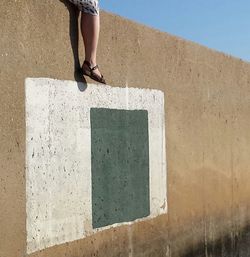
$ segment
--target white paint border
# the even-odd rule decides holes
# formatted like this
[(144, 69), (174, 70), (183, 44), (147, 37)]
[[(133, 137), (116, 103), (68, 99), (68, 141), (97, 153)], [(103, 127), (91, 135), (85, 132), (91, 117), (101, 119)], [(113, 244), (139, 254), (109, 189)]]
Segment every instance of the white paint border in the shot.
[[(27, 221), (27, 252), (30, 253), (55, 245), (80, 239), (106, 229), (150, 219), (167, 212), (167, 187), (165, 137), (164, 92), (154, 89), (124, 88), (90, 84), (87, 85), (87, 89), (83, 92), (78, 89), (77, 82), (64, 80), (65, 81), (47, 78), (28, 78), (25, 80), (26, 104), (26, 171)], [(148, 110), (149, 130), (150, 186), (150, 216), (133, 221), (113, 224), (102, 228), (92, 229), (91, 196), (91, 156), (90, 149), (77, 144), (77, 142), (87, 142), (90, 146), (90, 113), (89, 111), (91, 107), (133, 110)], [(77, 179), (79, 183), (77, 187), (88, 188), (90, 185), (90, 189), (81, 191), (74, 206), (81, 205), (85, 208), (78, 208), (79, 214), (70, 219), (57, 220), (52, 218), (45, 220), (36, 220), (35, 213), (40, 213), (45, 211), (38, 208), (36, 200), (42, 203), (41, 194), (41, 188), (37, 189), (31, 186), (38, 185), (34, 182), (39, 169), (33, 161), (32, 155), (34, 147), (38, 150), (40, 142), (29, 140), (32, 136), (37, 139), (39, 131), (47, 132), (41, 127), (45, 126), (50, 134), (46, 140), (51, 140), (57, 143), (59, 138), (53, 137), (59, 123), (54, 123), (53, 120), (49, 120), (57, 111), (69, 119), (72, 119), (72, 125), (77, 125), (77, 129), (74, 130), (76, 142), (76, 149), (79, 153), (84, 153), (86, 162), (81, 164), (79, 159), (78, 168), (83, 168), (85, 172), (84, 176), (79, 175)], [(41, 235), (37, 235), (37, 228), (45, 230), (44, 236), (49, 238), (41, 238)], [(67, 107), (72, 109), (72, 113), (68, 112), (64, 112), (65, 106), (59, 107), (59, 105), (66, 103)], [(43, 163), (50, 162), (52, 159), (48, 153)], [(59, 233), (63, 223), (66, 228), (68, 224), (67, 231), (63, 230), (60, 237)], [(70, 233), (74, 226), (74, 234)], [(60, 178), (60, 169), (58, 172), (58, 178)], [(53, 205), (46, 208), (53, 209)], [(65, 192), (68, 196), (70, 190)], [(36, 162), (40, 159), (35, 159)]]

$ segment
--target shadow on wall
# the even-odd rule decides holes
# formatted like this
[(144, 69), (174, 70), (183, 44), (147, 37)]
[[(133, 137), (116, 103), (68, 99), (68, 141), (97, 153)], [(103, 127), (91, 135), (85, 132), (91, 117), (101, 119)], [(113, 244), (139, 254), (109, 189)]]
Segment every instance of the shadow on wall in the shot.
[(74, 61), (74, 77), (78, 85), (79, 90), (81, 91), (85, 91), (87, 87), (86, 84), (87, 84), (82, 72), (79, 57), (79, 49), (78, 51), (79, 45), (79, 23), (78, 23), (80, 11), (71, 3), (67, 0), (59, 0), (67, 7), (69, 14), (69, 34)]

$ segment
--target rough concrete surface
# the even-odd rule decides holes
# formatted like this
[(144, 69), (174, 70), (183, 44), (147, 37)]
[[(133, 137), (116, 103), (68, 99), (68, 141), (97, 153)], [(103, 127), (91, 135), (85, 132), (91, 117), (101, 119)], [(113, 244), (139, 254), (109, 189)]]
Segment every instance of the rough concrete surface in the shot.
[(154, 218), (167, 212), (166, 195), (166, 162), (165, 143), (164, 96), (163, 92), (158, 90), (131, 88), (124, 88), (102, 85), (89, 84), (83, 92), (79, 91), (77, 82), (44, 78), (27, 78), (25, 82), (26, 122), (26, 204), (27, 252), (31, 253), (52, 246), (84, 238), (103, 229), (125, 224), (146, 218)]
[[(250, 159), (250, 129), (250, 65), (246, 62), (170, 35), (101, 11), (101, 30), (98, 54), (98, 63), (109, 85), (123, 87), (154, 88), (165, 92), (166, 138), (168, 181), (168, 213), (161, 215), (154, 219), (103, 231), (87, 238), (49, 248), (29, 255), (33, 257), (72, 257), (95, 256), (114, 257), (131, 256), (135, 257), (192, 256), (250, 256), (249, 240), (250, 206)], [(25, 144), (25, 93), (24, 82), (27, 77), (46, 77), (80, 81), (76, 71), (83, 59), (83, 46), (79, 33), (79, 58), (77, 48), (77, 33), (75, 9), (65, 0), (25, 0), (2, 0), (0, 4), (0, 98), (1, 102), (0, 115), (0, 245), (0, 257), (17, 257), (26, 256)], [(79, 91), (83, 84), (79, 83)]]

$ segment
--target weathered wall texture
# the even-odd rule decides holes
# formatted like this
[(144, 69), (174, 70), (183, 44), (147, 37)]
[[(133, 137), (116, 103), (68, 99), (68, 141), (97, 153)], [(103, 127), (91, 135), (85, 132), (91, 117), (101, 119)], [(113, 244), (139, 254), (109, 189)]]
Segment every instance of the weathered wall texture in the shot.
[[(124, 256), (142, 257), (153, 256), (249, 256), (250, 194), (250, 160), (250, 131), (250, 65), (242, 61), (208, 49), (198, 45), (120, 18), (102, 11), (101, 16), (102, 21), (98, 58), (98, 62), (109, 85), (119, 87), (151, 88), (163, 91), (165, 96), (166, 135), (168, 191), (168, 212), (153, 219), (109, 229), (83, 239), (48, 248), (30, 255), (36, 257)], [(26, 191), (25, 162), (26, 150), (25, 77), (48, 77), (63, 80), (80, 80), (75, 71), (84, 55), (82, 42), (80, 40), (78, 59), (77, 44), (77, 32), (75, 11), (66, 1), (44, 0), (9, 1), (3, 0), (0, 4), (0, 84), (1, 88), (0, 131), (0, 257), (17, 257), (26, 255)]]

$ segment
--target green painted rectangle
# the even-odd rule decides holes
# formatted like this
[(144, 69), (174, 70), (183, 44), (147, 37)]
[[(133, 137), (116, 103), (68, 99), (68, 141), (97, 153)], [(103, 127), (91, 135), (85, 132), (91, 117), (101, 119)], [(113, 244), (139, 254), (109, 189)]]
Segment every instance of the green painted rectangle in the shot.
[(100, 108), (91, 108), (90, 112), (91, 132), (91, 162), (92, 184), (92, 224), (94, 228), (102, 227), (116, 223), (127, 222), (150, 215), (149, 184), (149, 149), (148, 126), (148, 112), (145, 110), (124, 110)]

